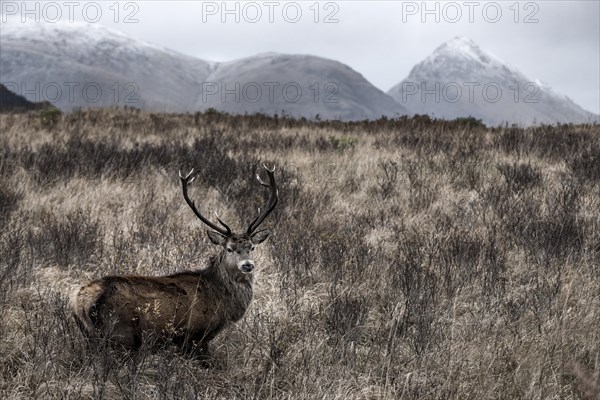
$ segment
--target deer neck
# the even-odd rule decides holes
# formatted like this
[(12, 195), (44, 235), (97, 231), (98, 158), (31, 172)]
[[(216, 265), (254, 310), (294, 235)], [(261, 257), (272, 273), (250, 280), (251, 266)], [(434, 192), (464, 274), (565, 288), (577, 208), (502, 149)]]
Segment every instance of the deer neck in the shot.
[(219, 287), (219, 292), (223, 301), (224, 309), (230, 320), (235, 321), (239, 320), (244, 314), (252, 299), (253, 295), (252, 285), (253, 281), (253, 275), (240, 272), (233, 274), (227, 271), (224, 262), (225, 252), (222, 252), (211, 260), (211, 265), (209, 269), (216, 283)]

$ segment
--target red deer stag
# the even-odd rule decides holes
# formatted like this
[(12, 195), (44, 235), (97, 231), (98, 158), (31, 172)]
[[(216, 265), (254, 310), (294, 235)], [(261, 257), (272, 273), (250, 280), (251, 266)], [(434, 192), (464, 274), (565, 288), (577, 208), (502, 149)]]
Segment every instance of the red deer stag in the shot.
[(150, 333), (161, 339), (171, 339), (185, 352), (196, 351), (201, 354), (208, 352), (208, 344), (228, 323), (241, 320), (253, 297), (252, 285), (254, 265), (252, 254), (255, 246), (265, 240), (271, 232), (257, 229), (264, 220), (274, 209), (278, 201), (278, 194), (273, 169), (265, 167), (270, 183), (266, 183), (256, 174), (259, 184), (269, 188), (270, 193), (267, 206), (241, 235), (234, 232), (217, 216), (221, 227), (211, 222), (201, 214), (188, 195), (188, 185), (194, 180), (193, 169), (185, 176), (180, 174), (184, 198), (198, 218), (213, 230), (207, 230), (208, 237), (213, 243), (222, 247), (220, 253), (211, 259), (208, 268), (157, 277), (132, 275), (126, 276), (107, 276), (82, 286), (73, 294), (71, 304), (73, 313), (83, 332), (90, 338), (104, 337), (117, 344), (132, 349), (137, 349), (141, 345), (143, 333)]

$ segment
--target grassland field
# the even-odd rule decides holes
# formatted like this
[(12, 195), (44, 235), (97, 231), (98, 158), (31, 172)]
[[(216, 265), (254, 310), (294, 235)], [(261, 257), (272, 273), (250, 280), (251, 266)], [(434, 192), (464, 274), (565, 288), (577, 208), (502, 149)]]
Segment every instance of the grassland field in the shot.
[[(449, 122), (420, 117), (352, 123), (295, 120), (254, 115), (232, 117), (214, 112), (179, 115), (113, 109), (76, 111), (67, 115), (42, 111), (0, 114), (0, 399), (592, 399), (600, 397), (600, 127), (595, 125), (487, 128), (470, 119)], [(184, 201), (177, 172), (195, 168), (197, 177), (190, 195), (208, 216), (216, 212), (238, 231), (254, 218), (266, 195), (252, 176), (263, 163), (275, 167), (281, 202), (264, 224), (274, 234), (257, 250), (254, 301), (243, 319), (211, 342), (214, 364), (209, 367), (167, 345), (156, 350), (144, 345), (134, 358), (108, 347), (91, 353), (68, 308), (69, 293), (81, 283), (108, 274), (159, 275), (200, 268), (218, 251)]]

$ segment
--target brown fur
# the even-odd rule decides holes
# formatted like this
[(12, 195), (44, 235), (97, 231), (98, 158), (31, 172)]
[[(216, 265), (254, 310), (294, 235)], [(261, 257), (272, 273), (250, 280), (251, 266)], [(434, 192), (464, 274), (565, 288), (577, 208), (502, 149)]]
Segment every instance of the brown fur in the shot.
[[(203, 270), (184, 272), (162, 277), (133, 276), (107, 276), (83, 286), (72, 296), (72, 311), (84, 333), (91, 337), (106, 336), (113, 342), (134, 350), (140, 346), (143, 332), (149, 332), (162, 339), (171, 339), (185, 351), (190, 351), (195, 348), (206, 351), (208, 342), (213, 338), (230, 322), (234, 322), (242, 318), (252, 299), (252, 274), (243, 273), (236, 264), (237, 258), (248, 259), (252, 246), (252, 238), (235, 235), (225, 240), (223, 251), (212, 259), (208, 268)], [(228, 247), (234, 255), (227, 253)]]

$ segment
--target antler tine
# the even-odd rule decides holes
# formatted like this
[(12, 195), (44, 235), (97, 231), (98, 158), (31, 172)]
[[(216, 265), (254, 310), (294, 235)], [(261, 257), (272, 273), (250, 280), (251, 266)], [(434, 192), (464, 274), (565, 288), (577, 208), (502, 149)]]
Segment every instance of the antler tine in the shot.
[[(262, 180), (262, 179), (258, 173), (257, 172), (256, 177), (258, 181), (262, 186), (269, 187), (270, 185)], [(275, 166), (274, 165), (272, 169), (270, 169), (264, 164), (263, 163), (263, 168), (269, 173), (273, 174), (275, 170)]]
[(179, 170), (179, 176), (181, 180), (183, 193), (184, 198), (190, 207), (198, 218), (212, 229), (220, 233), (225, 236), (229, 236), (231, 233), (230, 229), (224, 222), (217, 218), (218, 220), (226, 229), (224, 229), (216, 225), (211, 222), (200, 213), (197, 209), (193, 201), (189, 198), (187, 189), (189, 184), (196, 178), (194, 177), (190, 177), (195, 169), (193, 169), (184, 177)]
[(267, 206), (261, 214), (259, 209), (259, 216), (255, 218), (253, 222), (249, 226), (247, 232), (248, 234), (252, 234), (264, 220), (273, 210), (278, 202), (278, 189), (277, 189), (274, 175), (275, 167), (269, 169), (264, 163), (263, 166), (266, 171), (269, 178), (269, 183), (264, 182), (257, 173), (257, 179), (261, 185), (270, 188), (270, 194)]
[(182, 179), (186, 179), (193, 173), (194, 169), (193, 167), (188, 174), (184, 176), (182, 175), (181, 170), (178, 171), (179, 175), (180, 178)]
[(229, 233), (231, 233), (231, 229), (230, 228), (225, 222), (221, 220), (216, 212), (215, 211), (215, 215), (219, 223), (224, 226)]
[(257, 174), (256, 173), (256, 178), (259, 183), (263, 186), (268, 187), (269, 185), (269, 184), (263, 181), (261, 177)]

